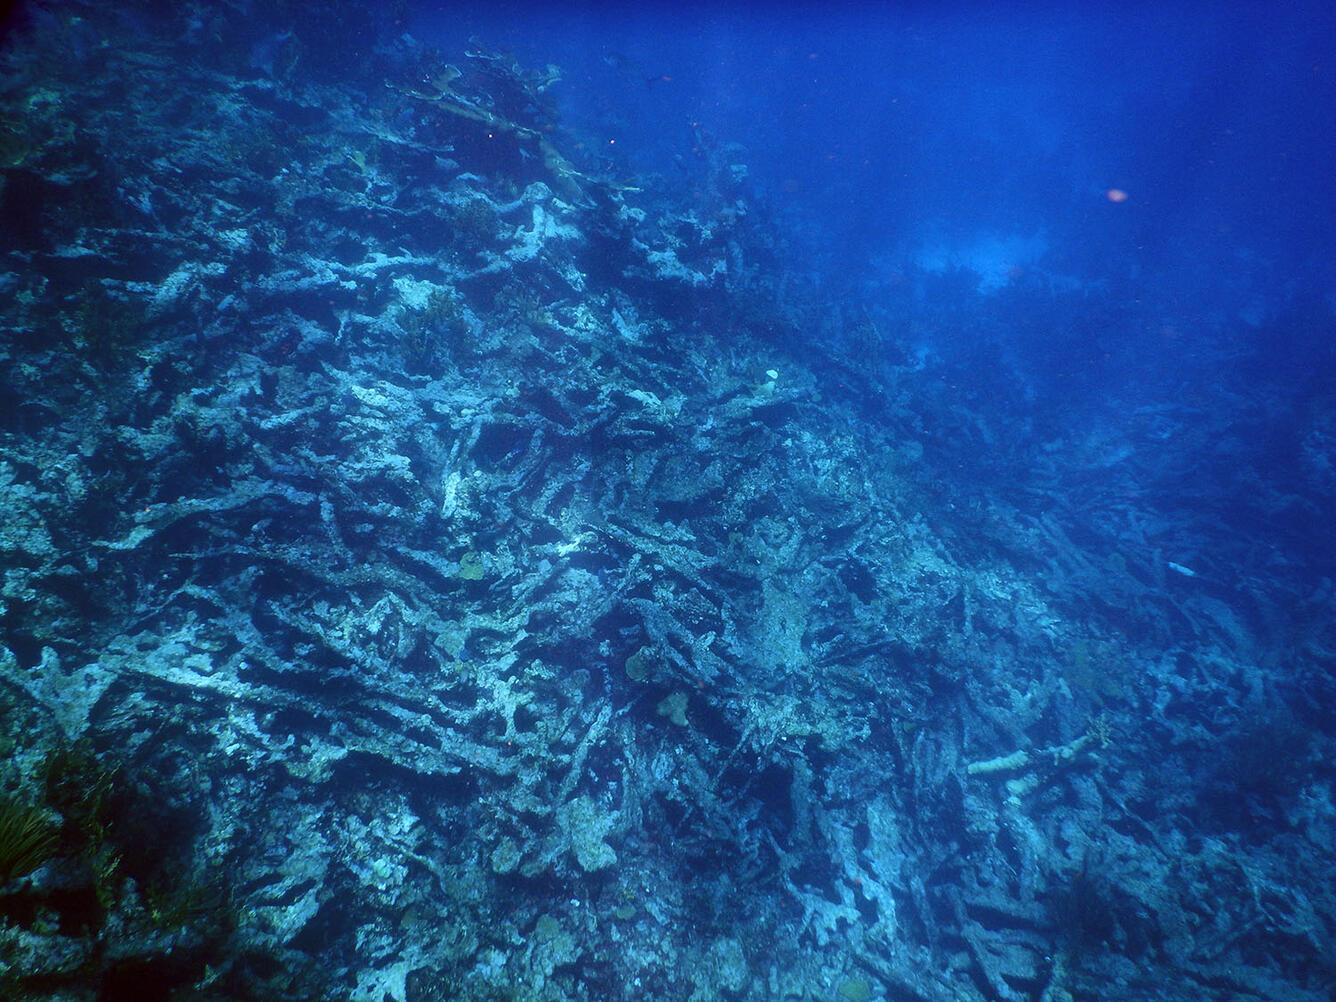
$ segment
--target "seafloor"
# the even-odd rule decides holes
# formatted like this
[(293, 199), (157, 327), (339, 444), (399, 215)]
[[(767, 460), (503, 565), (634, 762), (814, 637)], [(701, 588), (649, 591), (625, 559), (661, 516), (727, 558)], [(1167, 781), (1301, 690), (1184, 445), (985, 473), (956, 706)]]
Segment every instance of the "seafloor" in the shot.
[[(978, 389), (899, 350), (897, 321), (823, 299), (747, 190), (741, 151), (704, 148), (693, 194), (669, 197), (654, 176), (618, 175), (557, 126), (547, 92), (556, 70), (532, 71), (474, 41), (437, 54), (352, 2), (301, 10), (236, 3), (128, 13), (120, 5), (55, 4), (6, 48), (1, 89), (0, 715), (0, 986), (11, 1000), (897, 1000), (1328, 1000), (1333, 989), (1332, 584), (1304, 566), (1305, 534), (1326, 524), (1312, 497), (1332, 494), (1328, 427), (1297, 443), (1283, 483), (1229, 437), (1230, 422), (1265, 418), (1267, 405), (1230, 387), (1083, 429), (999, 421), (998, 386)], [(1223, 518), (1211, 502), (1228, 489), (1245, 511)]]

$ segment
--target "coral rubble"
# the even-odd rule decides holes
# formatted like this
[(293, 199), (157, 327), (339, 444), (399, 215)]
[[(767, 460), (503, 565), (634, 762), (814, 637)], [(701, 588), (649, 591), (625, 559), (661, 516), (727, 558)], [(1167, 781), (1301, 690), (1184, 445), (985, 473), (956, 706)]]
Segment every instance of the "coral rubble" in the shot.
[[(531, 73), (471, 42), (448, 60), (385, 29), (336, 77), (308, 27), (233, 23), (248, 2), (127, 18), (78, 2), (44, 9), (5, 54), (0, 419), (0, 667), (7, 792), (60, 820), (60, 839), (8, 866), (0, 893), (0, 978), (6, 998), (123, 999), (150, 981), (161, 998), (534, 999), (1086, 999), (1101, 982), (1131, 998), (1328, 998), (1335, 900), (1282, 872), (1281, 855), (1250, 850), (1218, 811), (1202, 835), (1149, 769), (1185, 700), (1242, 700), (1260, 686), (1252, 648), (1229, 610), (1194, 578), (1195, 598), (1170, 598), (1155, 548), (1128, 544), (1115, 561), (1072, 542), (1052, 514), (1029, 516), (1000, 501), (953, 516), (934, 494), (921, 419), (881, 387), (883, 419), (866, 421), (867, 382), (811, 361), (800, 334), (820, 323), (809, 292), (784, 291), (778, 239), (729, 183), (689, 209), (606, 175), (567, 148), (544, 93), (554, 73)], [(1276, 805), (1296, 846), (1329, 846), (1331, 806), (1297, 763), (1295, 797)], [(367, 22), (376, 5), (340, 4)], [(897, 393), (916, 395), (907, 366)]]

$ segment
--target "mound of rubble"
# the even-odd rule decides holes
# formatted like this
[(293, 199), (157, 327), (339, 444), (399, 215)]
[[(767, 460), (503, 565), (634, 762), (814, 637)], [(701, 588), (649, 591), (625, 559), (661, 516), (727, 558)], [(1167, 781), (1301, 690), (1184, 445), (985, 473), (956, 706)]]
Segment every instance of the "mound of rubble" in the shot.
[[(1230, 604), (1131, 536), (1113, 551), (1072, 541), (1059, 513), (959, 510), (942, 500), (932, 442), (949, 408), (907, 368), (878, 386), (809, 351), (821, 313), (743, 188), (745, 171), (719, 152), (691, 206), (656, 197), (653, 180), (602, 174), (557, 127), (548, 89), (556, 80), (473, 43), (450, 57), (416, 45), (355, 4), (334, 5), (370, 34), (338, 60), (319, 46), (326, 21), (282, 29), (242, 3), (130, 19), (74, 2), (46, 11), (5, 51), (0, 422), (0, 702), (6, 746), (0, 814), (0, 983), (13, 999), (843, 999), (1203, 999), (1327, 999), (1336, 902), (1322, 883), (1295, 884), (1294, 867), (1331, 849), (1330, 778), (1310, 769), (1310, 742), (1277, 710), (1235, 748), (1198, 729), (1199, 713), (1262, 699), (1264, 662)], [(1242, 782), (1293, 767), (1297, 786), (1263, 841), (1223, 805)], [(1213, 801), (1164, 761), (1167, 747), (1223, 755), (1246, 780), (1216, 783)]]

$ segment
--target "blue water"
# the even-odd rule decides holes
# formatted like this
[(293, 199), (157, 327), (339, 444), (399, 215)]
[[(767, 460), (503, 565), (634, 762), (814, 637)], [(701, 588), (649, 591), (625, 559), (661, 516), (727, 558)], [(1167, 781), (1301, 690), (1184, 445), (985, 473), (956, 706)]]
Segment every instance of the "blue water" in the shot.
[(1330, 219), (1336, 209), (1333, 46), (1336, 18), (1328, 4), (1126, 4), (1107, 5), (807, 4), (652, 4), (629, 12), (598, 5), (523, 5), (513, 13), (418, 5), (413, 31), (448, 48), (473, 35), (535, 67), (555, 62), (565, 74), (553, 91), (569, 125), (606, 159), (662, 174), (669, 184), (689, 176), (702, 135), (717, 144), (737, 143), (757, 189), (800, 223), (811, 263), (830, 281), (844, 275), (885, 283), (905, 266), (973, 268), (992, 289), (1032, 267), (1083, 282), (1118, 282), (1147, 296), (1254, 319), (1276, 308), (1294, 286), (1331, 289)]

